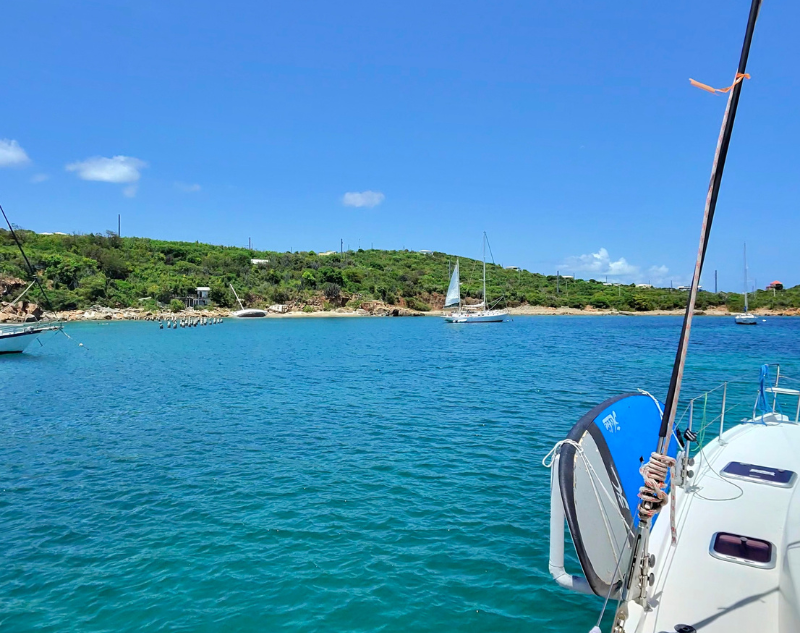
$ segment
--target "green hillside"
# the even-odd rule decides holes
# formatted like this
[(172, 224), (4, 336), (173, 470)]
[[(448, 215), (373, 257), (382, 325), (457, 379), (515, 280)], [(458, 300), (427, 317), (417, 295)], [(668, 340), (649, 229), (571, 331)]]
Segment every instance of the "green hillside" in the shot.
[[(354, 305), (373, 299), (421, 310), (441, 307), (448, 282), (448, 263), (455, 263), (455, 256), (442, 253), (425, 254), (409, 251), (361, 250), (325, 255), (308, 252), (286, 252), (252, 251), (244, 248), (138, 238), (120, 238), (115, 235), (44, 235), (20, 229), (18, 234), (56, 309), (61, 310), (83, 308), (96, 304), (118, 307), (138, 306), (153, 307), (195, 293), (196, 286), (209, 286), (214, 305), (233, 308), (235, 299), (227, 284), (232, 283), (247, 306), (264, 306), (276, 303), (313, 304), (326, 307)], [(545, 306), (582, 308), (588, 306), (635, 311), (684, 308), (687, 293), (656, 288), (637, 288), (633, 285), (609, 286), (595, 280), (567, 280), (525, 271), (507, 270), (491, 264), (487, 268), (489, 302), (498, 299), (512, 307), (523, 303)], [(9, 231), (0, 230), (0, 278), (30, 279)], [(750, 307), (786, 308), (800, 306), (800, 286), (775, 293), (759, 290)], [(478, 300), (481, 292), (481, 261), (460, 257), (463, 295)], [(742, 310), (742, 295), (701, 292), (697, 307), (727, 305), (732, 310)], [(2, 300), (9, 301), (11, 292), (8, 288)], [(253, 264), (251, 259), (269, 260), (265, 263)]]

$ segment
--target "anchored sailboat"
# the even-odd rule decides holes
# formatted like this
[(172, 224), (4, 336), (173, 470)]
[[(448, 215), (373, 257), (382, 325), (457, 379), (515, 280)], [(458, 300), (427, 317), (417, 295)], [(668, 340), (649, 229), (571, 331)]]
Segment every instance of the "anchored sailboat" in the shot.
[[(50, 331), (62, 330), (61, 323), (43, 322), (38, 320), (33, 323), (27, 323), (22, 325), (0, 326), (0, 354), (11, 354), (22, 353), (41, 334)], [(1, 206), (0, 210), (12, 236), (20, 251), (33, 280), (22, 293), (12, 302), (14, 306), (35, 284), (39, 289), (45, 301), (52, 312), (52, 307), (46, 293), (39, 280), (33, 267), (27, 257), (15, 231)]]
[(746, 244), (745, 242), (744, 249), (744, 313), (735, 316), (735, 323), (741, 325), (757, 325), (757, 319), (755, 315), (749, 313), (748, 304), (748, 270), (747, 265)]
[[(751, 633), (755, 631), (800, 632), (800, 487), (797, 482), (800, 465), (800, 391), (778, 369), (774, 383), (770, 378), (770, 366), (764, 365), (754, 389), (756, 398), (751, 417), (725, 430), (725, 413), (742, 410), (732, 403), (736, 384), (729, 381), (690, 401), (682, 418), (676, 416), (698, 288), (733, 126), (761, 0), (752, 0), (742, 53), (733, 85), (726, 89), (728, 100), (714, 161), (692, 283), (666, 400), (663, 404), (645, 391), (611, 398), (585, 415), (551, 453), (550, 569), (558, 584), (576, 591), (598, 595), (617, 604), (612, 633), (696, 633)], [(584, 576), (567, 574), (564, 564), (564, 520), (568, 526)], [(798, 398), (792, 417), (782, 413), (777, 397)], [(707, 421), (710, 397), (720, 403), (719, 414)], [(593, 632), (600, 632), (601, 613)]]
[(463, 303), (461, 299), (459, 263), (458, 259), (452, 274), (445, 302), (445, 308), (458, 306), (456, 310), (444, 316), (445, 321), (449, 323), (480, 323), (505, 321), (508, 315), (507, 309), (490, 309), (487, 303), (486, 284), (486, 249), (487, 237), (484, 231), (483, 238), (483, 291), (481, 303), (469, 305)]

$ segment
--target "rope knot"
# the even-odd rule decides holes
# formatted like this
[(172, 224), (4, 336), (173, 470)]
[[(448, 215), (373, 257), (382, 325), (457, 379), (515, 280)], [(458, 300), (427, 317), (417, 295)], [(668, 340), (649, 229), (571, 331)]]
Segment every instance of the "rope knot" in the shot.
[(638, 511), (640, 520), (653, 518), (668, 501), (668, 496), (665, 491), (666, 485), (666, 479), (670, 469), (675, 465), (676, 459), (653, 451), (650, 457), (649, 461), (641, 466), (640, 471), (644, 481), (644, 485), (639, 490), (638, 496), (641, 501)]

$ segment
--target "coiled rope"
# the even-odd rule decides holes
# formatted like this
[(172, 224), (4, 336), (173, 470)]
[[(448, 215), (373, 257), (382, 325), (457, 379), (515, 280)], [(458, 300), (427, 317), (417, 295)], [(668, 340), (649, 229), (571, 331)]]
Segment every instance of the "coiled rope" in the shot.
[(639, 489), (638, 497), (642, 500), (638, 510), (640, 520), (649, 519), (656, 515), (667, 502), (669, 498), (665, 491), (667, 474), (676, 463), (675, 458), (655, 452), (652, 452), (649, 461), (641, 466), (640, 471), (645, 484)]

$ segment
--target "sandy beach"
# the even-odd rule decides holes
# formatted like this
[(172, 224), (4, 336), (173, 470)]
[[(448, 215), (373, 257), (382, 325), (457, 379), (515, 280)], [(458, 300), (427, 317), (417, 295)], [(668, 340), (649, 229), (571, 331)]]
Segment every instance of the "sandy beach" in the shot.
[[(66, 322), (93, 321), (146, 320), (151, 321), (206, 317), (231, 318), (235, 310), (224, 308), (214, 308), (202, 310), (187, 309), (179, 312), (163, 311), (157, 312), (134, 308), (114, 308), (95, 306), (89, 309), (42, 314), (43, 317)], [(370, 310), (341, 308), (322, 310), (305, 311), (301, 308), (292, 309), (284, 313), (268, 312), (266, 318), (270, 319), (303, 318), (342, 318), (388, 316), (408, 317), (416, 316), (440, 317), (451, 311), (435, 310), (421, 312), (398, 306), (379, 304)], [(551, 307), (523, 305), (508, 310), (510, 316), (611, 316), (625, 317), (681, 316), (684, 310), (658, 310), (634, 312), (590, 308), (580, 309), (564, 307), (555, 308)], [(756, 309), (753, 314), (764, 317), (793, 316), (800, 316), (800, 309), (790, 308), (782, 310)], [(0, 322), (12, 324), (32, 320), (30, 315), (22, 314), (1, 314)], [(729, 317), (734, 314), (725, 309), (714, 309), (695, 311), (696, 316)]]

